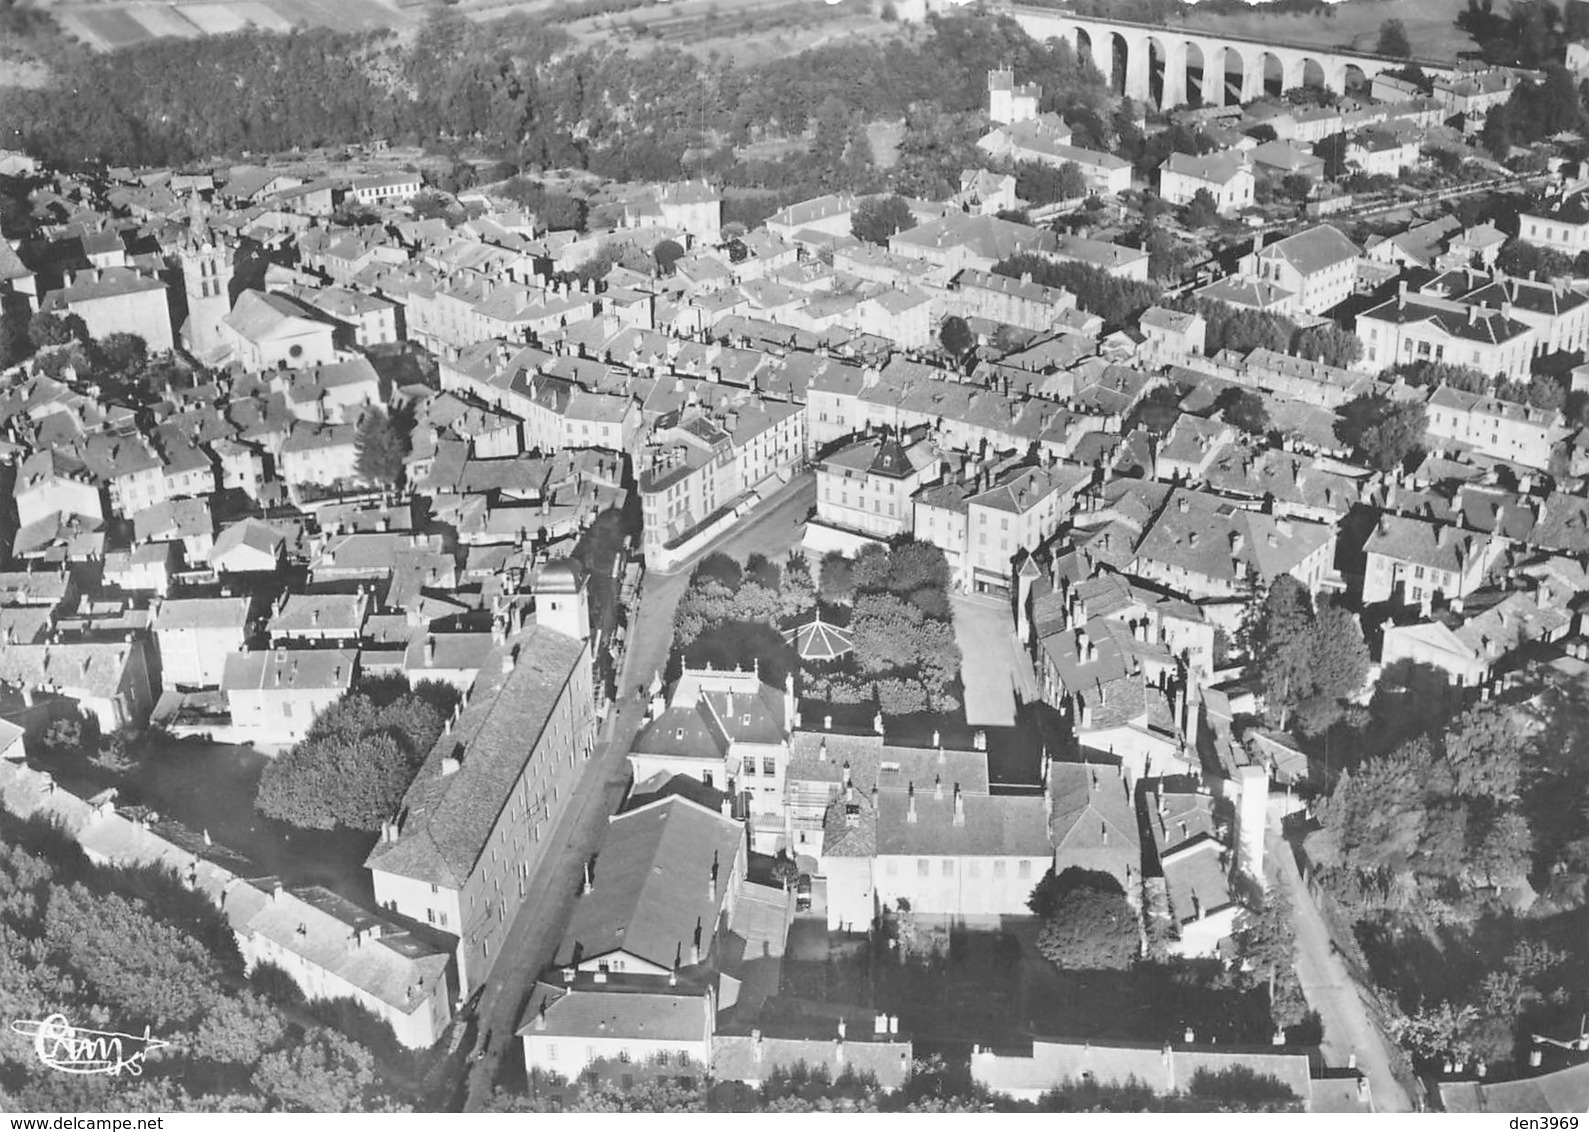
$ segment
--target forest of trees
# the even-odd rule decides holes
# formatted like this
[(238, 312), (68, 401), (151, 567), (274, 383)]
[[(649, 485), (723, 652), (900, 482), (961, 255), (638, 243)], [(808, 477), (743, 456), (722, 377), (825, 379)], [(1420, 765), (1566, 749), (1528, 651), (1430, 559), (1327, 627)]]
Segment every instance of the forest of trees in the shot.
[[(1401, 1012), (1392, 1016), (1393, 1031), (1412, 1056), (1424, 1063), (1476, 1059), (1503, 1069), (1513, 1064), (1519, 1032), (1576, 1024), (1583, 968), (1582, 901), (1589, 857), (1580, 757), (1584, 720), (1583, 703), (1555, 703), (1547, 731), (1532, 739), (1508, 706), (1490, 701), (1423, 727), (1384, 753), (1372, 755), (1340, 775), (1318, 812), (1323, 829), (1307, 837), (1307, 851), (1322, 886), (1349, 921), (1377, 982), (1386, 988)], [(1526, 917), (1512, 907), (1504, 894), (1543, 876), (1551, 878), (1542, 898)]]
[(379, 1081), (378, 1065), (368, 1048), (331, 1029), (303, 1022), (299, 1010), (285, 1011), (275, 996), (280, 978), (245, 986), (242, 960), (225, 917), (202, 894), (191, 892), (169, 870), (104, 868), (91, 864), (70, 838), (50, 824), (0, 812), (0, 1003), (8, 1020), (42, 1020), (59, 1011), (78, 1025), (142, 1034), (144, 1025), (169, 1046), (150, 1052), (140, 1075), (73, 1074), (43, 1070), (30, 1043), (10, 1033), (0, 1044), (0, 1106), (9, 1111), (147, 1112), (402, 1111)]
[[(447, 152), (484, 152), (518, 169), (573, 167), (624, 180), (675, 179), (705, 171), (736, 187), (770, 189), (778, 202), (839, 188), (937, 197), (951, 192), (981, 128), (987, 69), (1008, 64), (1044, 88), (1045, 108), (1093, 118), (1111, 97), (1093, 65), (1079, 63), (1069, 46), (1036, 44), (1013, 21), (976, 15), (932, 16), (925, 36), (833, 43), (747, 69), (702, 61), (677, 48), (659, 47), (639, 57), (606, 45), (574, 49), (563, 31), (536, 18), (512, 17), (481, 24), (443, 7), (407, 45), (388, 34), (242, 32), (196, 40), (165, 39), (111, 53), (69, 57), (44, 89), (0, 88), (0, 114), (22, 146), (50, 162), (170, 165), (222, 156), (335, 146), (380, 139)], [(869, 121), (904, 119), (898, 164), (885, 175), (875, 167), (863, 127)], [(737, 160), (731, 148), (768, 136), (799, 136), (811, 130), (811, 149), (777, 160)]]

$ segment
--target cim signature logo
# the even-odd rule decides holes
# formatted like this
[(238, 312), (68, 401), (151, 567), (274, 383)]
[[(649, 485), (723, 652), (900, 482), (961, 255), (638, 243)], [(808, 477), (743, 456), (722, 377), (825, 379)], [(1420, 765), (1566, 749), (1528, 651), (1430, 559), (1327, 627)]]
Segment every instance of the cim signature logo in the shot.
[(152, 1037), (147, 1026), (141, 1036), (73, 1027), (63, 1014), (54, 1014), (42, 1021), (16, 1020), (9, 1023), (12, 1031), (32, 1039), (36, 1055), (45, 1066), (67, 1073), (141, 1076), (145, 1054), (171, 1044)]

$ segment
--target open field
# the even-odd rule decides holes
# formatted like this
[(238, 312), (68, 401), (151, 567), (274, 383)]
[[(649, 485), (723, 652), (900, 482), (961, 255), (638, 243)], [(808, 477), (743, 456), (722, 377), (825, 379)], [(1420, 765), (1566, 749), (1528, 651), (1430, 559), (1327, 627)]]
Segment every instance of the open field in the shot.
[[(666, 45), (706, 58), (715, 53), (742, 66), (787, 56), (824, 43), (898, 35), (903, 25), (878, 19), (873, 0), (848, 0), (831, 6), (810, 0), (651, 0), (624, 11), (591, 16), (558, 25), (583, 44), (620, 44), (639, 55)], [(424, 2), (403, 4), (397, 0), (199, 0), (187, 3), (151, 3), (146, 0), (91, 0), (51, 5), (64, 32), (96, 51), (113, 51), (163, 37), (193, 38), (231, 33), (249, 27), (282, 32), (298, 27), (320, 27), (349, 32), (389, 29), (403, 34), (422, 24), (434, 5)], [(484, 21), (517, 15), (554, 14), (568, 10), (563, 0), (463, 0), (456, 9), (471, 19)]]
[(33, 60), (0, 58), (0, 87), (42, 88), (48, 83), (50, 76), (49, 70), (43, 63)]
[[(585, 45), (619, 44), (638, 55), (665, 44), (704, 58), (716, 53), (741, 67), (786, 56), (832, 41), (885, 37), (899, 33), (903, 25), (883, 21), (875, 15), (875, 0), (848, 0), (831, 6), (811, 0), (647, 0), (634, 7), (561, 23), (560, 27)], [(457, 9), (474, 20), (486, 20), (565, 9), (564, 0), (462, 0)]]
[(192, 38), (234, 32), (250, 26), (273, 31), (286, 31), (296, 27), (316, 27), (342, 31), (362, 31), (386, 28), (400, 30), (418, 25), (427, 10), (421, 7), (404, 8), (374, 0), (208, 0), (201, 3), (102, 3), (58, 5), (54, 10), (64, 31), (96, 50), (107, 51), (132, 46), (162, 37)]
[(1227, 14), (1194, 11), (1175, 25), (1191, 30), (1216, 31), (1268, 40), (1278, 44), (1374, 51), (1382, 22), (1391, 19), (1402, 20), (1415, 53), (1423, 59), (1455, 59), (1459, 51), (1476, 50), (1477, 44), (1454, 23), (1458, 13), (1465, 5), (1464, 0), (1349, 0), (1309, 15), (1273, 13), (1256, 6), (1252, 11)]

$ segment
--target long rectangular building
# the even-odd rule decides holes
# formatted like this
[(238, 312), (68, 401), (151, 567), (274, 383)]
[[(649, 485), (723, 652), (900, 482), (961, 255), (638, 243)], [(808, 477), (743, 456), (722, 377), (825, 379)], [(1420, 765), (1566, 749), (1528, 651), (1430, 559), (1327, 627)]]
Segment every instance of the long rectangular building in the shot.
[(487, 661), (457, 722), (438, 740), (366, 862), (379, 905), (458, 935), (459, 995), (466, 996), (489, 975), (525, 891), (528, 878), (548, 850), (553, 823), (570, 800), (596, 738), (592, 668), (587, 642), (537, 623), (507, 640)]

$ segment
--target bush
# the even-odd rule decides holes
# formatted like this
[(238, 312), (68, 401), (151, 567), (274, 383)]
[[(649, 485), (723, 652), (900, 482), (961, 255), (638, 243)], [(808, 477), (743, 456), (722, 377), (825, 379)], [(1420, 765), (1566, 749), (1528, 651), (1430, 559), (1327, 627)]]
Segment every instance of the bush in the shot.
[(303, 992), (291, 975), (283, 967), (268, 961), (259, 961), (248, 975), (250, 985), (263, 997), (279, 1006), (294, 1007), (306, 1002)]
[(1059, 899), (1052, 916), (1045, 921), (1038, 939), (1038, 949), (1050, 961), (1067, 970), (1124, 970), (1135, 962), (1140, 952), (1140, 931), (1136, 913), (1122, 893), (1078, 885)]

